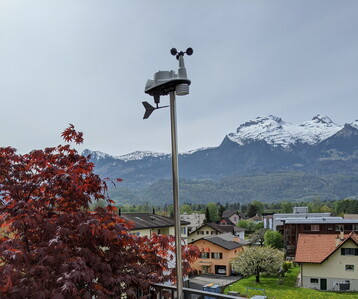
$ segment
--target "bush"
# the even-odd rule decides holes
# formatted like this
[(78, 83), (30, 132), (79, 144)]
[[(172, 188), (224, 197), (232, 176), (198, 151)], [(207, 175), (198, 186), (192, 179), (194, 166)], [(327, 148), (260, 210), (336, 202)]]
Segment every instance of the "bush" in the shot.
[(287, 272), (291, 267), (292, 269), (292, 262), (288, 261), (285, 261), (282, 266), (284, 272)]

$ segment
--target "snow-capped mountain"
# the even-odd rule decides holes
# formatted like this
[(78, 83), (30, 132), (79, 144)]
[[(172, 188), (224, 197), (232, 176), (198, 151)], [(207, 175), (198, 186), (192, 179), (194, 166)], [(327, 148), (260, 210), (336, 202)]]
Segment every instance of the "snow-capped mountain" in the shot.
[(316, 144), (332, 136), (344, 127), (334, 123), (329, 117), (317, 115), (311, 120), (298, 125), (283, 121), (281, 118), (270, 115), (267, 117), (258, 117), (254, 120), (245, 123), (239, 126), (236, 133), (232, 133), (227, 135), (230, 140), (241, 145), (248, 144), (257, 141), (262, 140), (271, 145), (275, 146), (280, 146), (286, 149), (298, 143), (312, 145)]
[[(236, 132), (226, 135), (223, 141), (218, 147), (196, 149), (179, 155), (180, 177), (188, 179), (206, 179), (215, 180), (230, 176), (243, 175), (263, 172), (268, 173), (279, 171), (297, 171), (318, 174), (341, 174), (358, 175), (358, 120), (350, 124), (340, 125), (333, 122), (329, 117), (317, 115), (310, 120), (298, 125), (287, 122), (278, 117), (270, 115), (266, 117), (258, 117), (239, 126)], [(149, 185), (161, 179), (171, 179), (171, 154), (158, 153), (146, 151), (139, 151), (120, 156), (112, 156), (105, 153), (85, 150), (82, 155), (90, 155), (92, 160), (95, 164), (95, 171), (103, 177), (124, 178), (126, 185), (136, 188)]]
[(141, 160), (145, 158), (158, 158), (165, 157), (169, 156), (169, 154), (153, 152), (149, 151), (137, 151), (127, 154), (119, 156), (115, 156), (111, 155), (98, 151), (93, 151), (86, 149), (85, 149), (81, 155), (86, 156), (90, 155), (93, 162), (94, 161), (98, 161), (108, 159), (116, 160), (120, 160), (126, 162), (138, 160)]

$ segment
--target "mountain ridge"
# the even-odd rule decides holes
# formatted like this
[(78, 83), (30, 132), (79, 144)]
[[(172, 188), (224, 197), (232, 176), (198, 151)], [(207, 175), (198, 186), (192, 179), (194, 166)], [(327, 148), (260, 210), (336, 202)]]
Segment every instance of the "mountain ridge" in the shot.
[[(254, 120), (248, 121), (242, 124), (237, 128), (236, 133), (230, 133), (225, 136), (223, 142), (226, 137), (239, 145), (243, 145), (257, 141), (264, 140), (265, 142), (274, 146), (280, 146), (287, 148), (296, 143), (303, 143), (314, 144), (322, 141), (330, 137), (345, 127), (345, 125), (349, 125), (354, 128), (358, 129), (358, 119), (349, 124), (341, 125), (336, 124), (327, 116), (322, 116), (319, 113), (310, 120), (294, 126), (292, 123), (283, 121), (282, 118), (271, 115), (262, 117), (258, 117)], [(135, 160), (139, 160), (146, 157), (158, 157), (169, 156), (172, 154), (149, 151), (137, 151), (118, 156), (112, 155), (103, 152), (84, 149), (83, 155), (92, 154), (92, 159), (98, 159), (109, 158), (118, 159), (126, 161)], [(179, 153), (179, 155), (191, 154), (195, 152), (213, 148), (216, 147), (203, 147), (185, 152)]]
[[(179, 169), (180, 179), (193, 181), (208, 180), (216, 182), (229, 177), (246, 176), (254, 174), (287, 172), (285, 173), (296, 172), (319, 176), (330, 175), (354, 177), (358, 174), (358, 121), (349, 124), (339, 125), (333, 122), (329, 117), (317, 115), (311, 120), (298, 125), (293, 125), (277, 117), (271, 115), (267, 117), (260, 117), (239, 126), (235, 133), (228, 133), (218, 147), (202, 148), (179, 154)], [(133, 190), (145, 189), (161, 180), (171, 180), (171, 154), (138, 151), (117, 157), (103, 153), (85, 150), (82, 155), (91, 155), (91, 160), (95, 165), (95, 170), (101, 177), (124, 178), (124, 187)], [(346, 179), (352, 184), (358, 185), (353, 179)], [(348, 190), (356, 190), (354, 185), (351, 189)]]

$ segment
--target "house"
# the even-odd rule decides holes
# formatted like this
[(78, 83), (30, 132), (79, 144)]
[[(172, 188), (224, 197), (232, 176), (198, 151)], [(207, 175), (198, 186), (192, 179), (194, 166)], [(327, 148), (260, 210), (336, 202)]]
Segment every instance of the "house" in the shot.
[(180, 215), (180, 218), (181, 220), (189, 222), (188, 226), (187, 224), (188, 230), (188, 234), (195, 230), (203, 224), (205, 219), (205, 214), (202, 214), (194, 213), (192, 214), (184, 214)]
[(226, 233), (219, 235), (204, 237), (191, 243), (192, 244), (198, 247), (201, 253), (200, 257), (191, 265), (193, 269), (203, 274), (218, 274), (227, 276), (231, 275), (231, 267), (230, 262), (236, 255), (238, 253), (243, 250), (244, 246), (251, 244), (248, 241), (242, 240), (238, 237), (234, 236), (230, 233)]
[(239, 227), (235, 225), (222, 225), (214, 223), (208, 223), (204, 224), (188, 235), (188, 242), (192, 242), (201, 238), (210, 236), (214, 235), (218, 235), (226, 233), (230, 233), (235, 236), (237, 236), (242, 240), (246, 239), (245, 238), (245, 229)]
[[(159, 215), (152, 213), (122, 213), (120, 216), (131, 223), (132, 225), (131, 233), (140, 236), (151, 236), (152, 233), (164, 235), (175, 235), (175, 226), (174, 219), (166, 216)], [(188, 235), (187, 224), (188, 226), (189, 222), (181, 221), (181, 237), (186, 243)]]
[(264, 222), (263, 221), (263, 217), (262, 217), (257, 214), (256, 215), (248, 219), (254, 221), (256, 223)]
[(294, 219), (304, 219), (327, 218), (331, 217), (331, 213), (309, 213), (308, 211), (308, 207), (294, 207), (293, 209), (293, 213), (279, 213), (271, 215), (265, 216), (263, 218), (264, 224), (264, 228), (274, 230), (280, 230), (280, 228), (285, 220)]
[(222, 219), (220, 220), (220, 224), (223, 225), (237, 225), (239, 221), (240, 220), (244, 219), (244, 215), (236, 211), (229, 210), (225, 210), (222, 215)]
[(300, 277), (302, 287), (312, 288), (321, 290), (344, 291), (358, 291), (358, 235), (352, 232), (346, 236), (342, 231), (339, 235), (335, 234), (300, 234), (298, 238), (297, 249), (295, 258), (295, 262), (299, 263), (301, 268)]
[(313, 218), (299, 218), (295, 219), (293, 218), (284, 220), (282, 226), (279, 231), (283, 236), (284, 242), (284, 247), (285, 247), (287, 256), (291, 257), (295, 256), (296, 247), (298, 239), (299, 234), (332, 234), (334, 235), (342, 231), (347, 234), (353, 231), (358, 231), (358, 219), (343, 219), (340, 217), (332, 217), (324, 218), (315, 217)]

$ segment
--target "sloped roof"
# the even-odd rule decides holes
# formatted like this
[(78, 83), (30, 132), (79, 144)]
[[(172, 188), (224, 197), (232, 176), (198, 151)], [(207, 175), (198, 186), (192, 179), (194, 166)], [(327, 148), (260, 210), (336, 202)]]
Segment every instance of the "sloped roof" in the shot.
[(222, 215), (222, 218), (228, 218), (235, 214), (239, 215), (238, 214), (237, 211), (231, 210), (225, 210)]
[[(163, 227), (167, 227), (174, 226), (174, 218), (172, 218), (165, 216), (149, 213), (123, 213), (122, 212), (121, 217), (128, 221), (132, 222), (134, 226), (132, 229), (158, 228)], [(185, 225), (189, 224), (189, 222), (181, 220), (181, 225)]]
[(206, 240), (212, 243), (224, 248), (228, 250), (230, 250), (241, 247), (244, 244), (241, 244), (237, 242), (233, 241), (229, 241), (221, 238), (217, 236), (213, 236), (215, 237), (207, 238), (203, 238)]
[(244, 229), (234, 225), (220, 225), (216, 223), (207, 223), (202, 225), (194, 231), (191, 233), (193, 233), (198, 230), (205, 226), (208, 226), (221, 233), (226, 233), (230, 232), (230, 233), (234, 234), (234, 232), (241, 232), (246, 230)]
[(251, 242), (247, 240), (240, 240), (240, 242), (235, 241), (231, 238), (235, 237), (230, 233), (224, 233), (224, 234), (213, 236), (205, 237), (198, 240), (192, 242), (192, 244), (194, 244), (199, 241), (204, 240), (210, 242), (223, 248), (228, 250), (232, 250), (241, 247), (245, 245), (251, 244)]
[(345, 243), (350, 239), (358, 245), (358, 236), (353, 232), (348, 235), (345, 235), (343, 240), (337, 246), (336, 243), (337, 234), (299, 234), (297, 245), (295, 260), (296, 262), (309, 263), (322, 263), (326, 259)]
[(231, 219), (227, 217), (223, 217), (220, 221), (221, 223), (224, 219), (228, 225), (234, 225), (234, 223), (230, 220)]
[(256, 215), (248, 219), (255, 221), (262, 221), (263, 219), (263, 217), (256, 214)]

